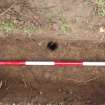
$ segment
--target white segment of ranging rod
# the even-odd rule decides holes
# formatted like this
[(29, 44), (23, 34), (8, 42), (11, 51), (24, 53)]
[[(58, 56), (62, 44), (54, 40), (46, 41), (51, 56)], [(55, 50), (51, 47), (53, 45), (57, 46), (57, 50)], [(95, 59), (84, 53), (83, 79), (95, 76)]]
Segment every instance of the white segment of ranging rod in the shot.
[(83, 66), (105, 66), (105, 62), (83, 62)]
[(55, 65), (55, 62), (51, 61), (27, 61), (26, 60), (25, 65), (47, 65), (45, 66), (50, 65)]

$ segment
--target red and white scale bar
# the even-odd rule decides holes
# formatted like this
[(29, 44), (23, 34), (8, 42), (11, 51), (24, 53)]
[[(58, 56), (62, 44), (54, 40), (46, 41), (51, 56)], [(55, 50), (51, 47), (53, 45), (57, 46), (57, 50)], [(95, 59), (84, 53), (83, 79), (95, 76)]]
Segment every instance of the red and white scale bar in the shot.
[(73, 67), (78, 66), (105, 66), (105, 62), (80, 62), (82, 61), (78, 62), (74, 61), (75, 62), (63, 61), (0, 61), (0, 66), (3, 65), (19, 65), (32, 66), (75, 66)]

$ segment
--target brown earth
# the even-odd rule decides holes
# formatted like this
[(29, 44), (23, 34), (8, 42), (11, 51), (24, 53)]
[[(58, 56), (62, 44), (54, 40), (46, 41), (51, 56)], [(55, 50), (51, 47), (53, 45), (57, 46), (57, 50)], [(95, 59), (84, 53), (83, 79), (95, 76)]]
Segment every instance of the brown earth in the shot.
[[(14, 22), (18, 31), (15, 32), (5, 32), (5, 30), (0, 30), (0, 59), (3, 60), (67, 60), (72, 60), (76, 61), (80, 60), (93, 61), (105, 61), (105, 44), (104, 33), (100, 33), (99, 29), (104, 26), (104, 17), (97, 16), (96, 11), (96, 5), (95, 1), (89, 0), (88, 1), (82, 0), (52, 0), (54, 1), (48, 0), (43, 1), (41, 0), (21, 0), (16, 1), (12, 0), (0, 0), (0, 22), (7, 20), (10, 20)], [(68, 67), (38, 66), (28, 66), (30, 67), (22, 66), (18, 66), (20, 67), (14, 66), (5, 67), (1, 66), (0, 69), (0, 105), (105, 105), (105, 74), (104, 67)], [(35, 27), (40, 28), (41, 31), (36, 32), (32, 32), (31, 34), (19, 31), (19, 29), (23, 29), (29, 25)], [(57, 48), (53, 50), (49, 49), (48, 44), (49, 42), (53, 42), (57, 44)], [(69, 32), (67, 26), (65, 29), (65, 25), (69, 26)]]

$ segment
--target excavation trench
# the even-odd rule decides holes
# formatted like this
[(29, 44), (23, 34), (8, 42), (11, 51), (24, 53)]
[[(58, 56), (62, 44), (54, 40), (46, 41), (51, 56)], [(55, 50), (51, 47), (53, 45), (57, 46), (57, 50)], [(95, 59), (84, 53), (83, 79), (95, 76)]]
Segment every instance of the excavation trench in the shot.
[[(80, 103), (84, 105), (94, 105), (103, 104), (104, 102), (104, 98), (105, 96), (103, 92), (105, 88), (104, 83), (105, 82), (104, 77), (105, 73), (104, 71), (105, 67), (67, 67), (39, 66), (2, 66), (0, 69), (0, 101), (4, 103), (19, 103), (19, 105), (28, 105), (28, 103), (35, 104), (35, 105), (39, 103), (43, 105), (45, 104), (51, 103), (55, 105), (62, 102), (66, 105), (70, 103), (73, 105)], [(17, 38), (13, 37), (11, 38), (7, 37), (9, 38), (1, 38), (0, 41), (0, 59), (3, 60), (57, 60), (67, 60), (65, 61), (71, 60), (76, 61), (80, 60), (93, 61), (105, 61), (105, 55), (104, 53), (105, 51), (104, 46), (105, 48), (105, 43), (100, 43), (88, 41), (82, 41), (64, 40), (53, 38), (41, 38), (37, 37), (33, 38)], [(55, 48), (57, 48), (52, 50), (53, 46)], [(86, 95), (86, 97), (83, 96)]]

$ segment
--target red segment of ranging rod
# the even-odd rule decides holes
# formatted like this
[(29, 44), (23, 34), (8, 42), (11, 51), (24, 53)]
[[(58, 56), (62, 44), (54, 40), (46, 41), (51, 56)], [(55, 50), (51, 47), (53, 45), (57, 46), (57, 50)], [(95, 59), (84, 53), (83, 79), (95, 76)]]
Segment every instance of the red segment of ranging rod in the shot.
[(79, 61), (81, 62), (77, 62), (73, 61), (75, 62), (71, 62), (65, 61), (66, 62), (62, 61), (57, 61), (56, 60), (55, 65), (60, 66), (83, 66), (83, 62)]
[(0, 61), (0, 65), (25, 65), (25, 61)]

